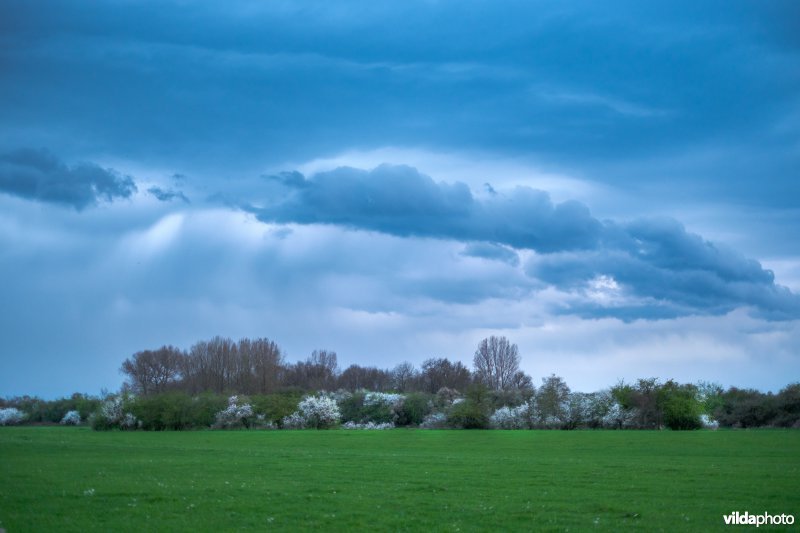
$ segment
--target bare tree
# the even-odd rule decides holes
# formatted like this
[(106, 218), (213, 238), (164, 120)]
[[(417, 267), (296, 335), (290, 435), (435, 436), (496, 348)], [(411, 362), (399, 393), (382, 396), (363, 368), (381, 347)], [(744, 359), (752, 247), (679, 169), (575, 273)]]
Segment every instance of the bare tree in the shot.
[(406, 361), (399, 364), (391, 371), (392, 385), (395, 390), (399, 392), (406, 392), (413, 389), (414, 383), (417, 379), (419, 374), (418, 372), (412, 363)]
[(361, 389), (382, 392), (387, 391), (391, 388), (392, 378), (390, 372), (376, 367), (364, 367), (354, 364), (343, 371), (338, 378), (338, 387), (353, 391)]
[(504, 337), (492, 336), (481, 341), (475, 353), (473, 361), (476, 379), (492, 390), (506, 390), (514, 387), (516, 381), (520, 380), (518, 376), (520, 359), (517, 346), (511, 343)]
[(430, 393), (435, 394), (443, 387), (460, 391), (465, 391), (472, 381), (472, 377), (468, 368), (459, 361), (452, 363), (446, 358), (431, 358), (423, 362), (420, 378), (421, 385), (423, 390)]
[(287, 367), (285, 385), (297, 387), (306, 390), (320, 391), (321, 390), (333, 390), (336, 386), (337, 377), (339, 373), (338, 368), (337, 355), (335, 352), (326, 350), (314, 350), (305, 362), (301, 361)]
[(164, 346), (156, 350), (146, 350), (138, 352), (122, 363), (121, 372), (127, 375), (132, 389), (137, 393), (145, 395), (163, 392), (174, 385), (180, 377), (186, 355), (180, 350), (172, 346)]

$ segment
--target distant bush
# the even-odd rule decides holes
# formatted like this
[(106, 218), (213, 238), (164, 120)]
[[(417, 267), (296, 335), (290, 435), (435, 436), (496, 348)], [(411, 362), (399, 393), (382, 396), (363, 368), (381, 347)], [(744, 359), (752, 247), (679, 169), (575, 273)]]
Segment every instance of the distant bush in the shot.
[(80, 425), (81, 421), (81, 417), (79, 412), (75, 410), (67, 412), (61, 420), (60, 423), (64, 425)]
[(130, 411), (132, 398), (127, 396), (113, 396), (106, 399), (100, 406), (98, 410), (89, 417), (89, 421), (92, 428), (96, 430), (125, 429), (135, 429), (141, 426), (140, 422)]
[(420, 425), (420, 428), (425, 429), (441, 429), (447, 427), (447, 414), (440, 412), (434, 412), (426, 416), (423, 421)]
[(25, 417), (25, 413), (18, 409), (13, 407), (8, 408), (4, 408), (0, 409), (0, 426), (12, 425), (19, 424)]
[(269, 422), (273, 425), (279, 425), (284, 418), (290, 415), (298, 409), (298, 405), (302, 397), (302, 393), (292, 391), (272, 394), (255, 396), (250, 396), (250, 402), (255, 412), (264, 415), (267, 422)]
[(288, 415), (282, 419), (281, 424), (282, 429), (306, 429), (306, 421), (303, 415), (300, 414), (300, 412), (295, 412), (289, 415)]
[(227, 408), (217, 413), (214, 427), (222, 429), (241, 428), (248, 428), (256, 421), (254, 412), (252, 406), (243, 399), (235, 395), (229, 398)]
[(296, 428), (327, 429), (335, 426), (340, 422), (341, 414), (338, 406), (336, 402), (333, 398), (322, 395), (305, 397), (298, 405), (298, 411), (284, 418), (281, 425), (286, 428)]
[(432, 396), (426, 393), (410, 393), (405, 395), (405, 399), (397, 410), (396, 415), (395, 425), (400, 426), (420, 426), (433, 408)]
[(360, 424), (350, 421), (343, 424), (341, 428), (352, 430), (352, 429), (363, 430), (379, 430), (392, 429), (396, 426), (390, 422), (384, 423), (377, 423), (369, 422)]
[(489, 427), (489, 417), (484, 406), (470, 399), (453, 404), (447, 413), (447, 424), (451, 427), (459, 429), (485, 429)]
[(490, 427), (497, 429), (526, 429), (530, 428), (530, 406), (527, 404), (523, 404), (516, 407), (502, 407), (496, 410), (490, 417)]

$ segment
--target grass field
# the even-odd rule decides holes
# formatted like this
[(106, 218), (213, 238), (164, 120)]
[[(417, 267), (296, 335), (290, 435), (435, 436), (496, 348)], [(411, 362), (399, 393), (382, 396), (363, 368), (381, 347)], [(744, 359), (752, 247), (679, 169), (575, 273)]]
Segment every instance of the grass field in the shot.
[(800, 515), (800, 431), (698, 431), (694, 432), (598, 431), (288, 431), (95, 432), (85, 428), (48, 427), (0, 427), (0, 527), (9, 531), (97, 531), (353, 530), (594, 530), (699, 531), (727, 529), (721, 516), (732, 511)]

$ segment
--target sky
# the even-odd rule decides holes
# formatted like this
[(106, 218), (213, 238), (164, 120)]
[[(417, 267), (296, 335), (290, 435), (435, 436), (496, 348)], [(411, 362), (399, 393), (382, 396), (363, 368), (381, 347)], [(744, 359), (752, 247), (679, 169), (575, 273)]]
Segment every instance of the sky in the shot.
[(536, 383), (555, 372), (573, 389), (588, 392), (645, 376), (779, 391), (800, 375), (800, 3), (787, 1), (558, 2), (409, 0), (404, 2), (316, 1), (5, 1), (0, 9), (0, 396), (37, 395), (48, 398), (119, 388), (121, 361), (138, 351), (170, 344), (182, 348), (212, 337), (267, 337), (279, 344), (289, 362), (305, 359), (315, 349), (336, 350), (341, 368), (353, 364), (387, 367), (441, 356), (470, 365), (480, 339), (500, 334), (519, 346), (523, 369)]

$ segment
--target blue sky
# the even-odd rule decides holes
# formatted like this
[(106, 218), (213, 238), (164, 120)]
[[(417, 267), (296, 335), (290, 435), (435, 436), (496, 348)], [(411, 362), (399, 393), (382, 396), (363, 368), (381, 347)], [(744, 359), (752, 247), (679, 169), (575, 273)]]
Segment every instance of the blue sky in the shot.
[(558, 373), (576, 390), (596, 390), (623, 380), (653, 376), (777, 390), (800, 375), (800, 36), (797, 2), (550, 2), (415, 1), (366, 5), (362, 2), (32, 2), (9, 0), (0, 5), (0, 329), (3, 340), (0, 394), (60, 395), (120, 386), (119, 364), (137, 350), (171, 344), (183, 347), (212, 336), (269, 336), (295, 361), (318, 347), (337, 350), (341, 362), (385, 366), (437, 356), (470, 363), (479, 340), (502, 334), (519, 345), (525, 371), (535, 378)]

